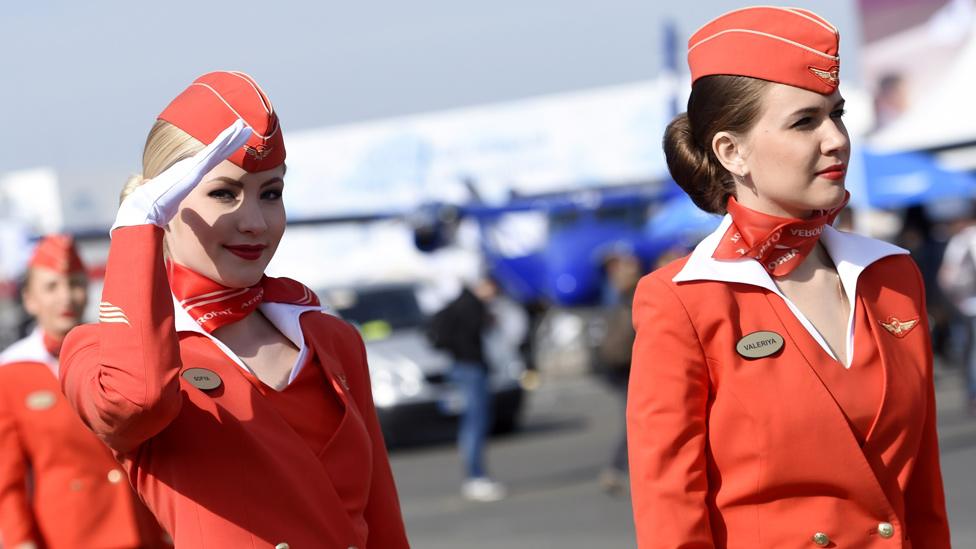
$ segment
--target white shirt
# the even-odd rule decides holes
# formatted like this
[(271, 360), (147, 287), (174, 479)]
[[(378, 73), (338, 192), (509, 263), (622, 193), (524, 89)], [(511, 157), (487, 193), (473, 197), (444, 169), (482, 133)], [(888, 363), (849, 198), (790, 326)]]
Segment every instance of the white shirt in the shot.
[(18, 362), (38, 362), (47, 365), (51, 370), (53, 374), (57, 377), (59, 372), (59, 364), (58, 359), (50, 354), (44, 344), (43, 339), (43, 334), (40, 328), (35, 328), (30, 335), (14, 343), (6, 349), (0, 355), (0, 365)]
[(976, 225), (964, 229), (950, 239), (945, 250), (938, 277), (941, 288), (963, 314), (970, 317), (976, 316), (976, 280), (973, 279), (976, 268)]
[[(795, 304), (780, 291), (767, 271), (758, 261), (750, 258), (740, 258), (729, 260), (720, 260), (712, 257), (726, 231), (732, 222), (731, 216), (727, 214), (717, 229), (698, 244), (685, 265), (672, 279), (676, 283), (703, 280), (721, 281), (748, 284), (767, 289), (780, 297), (804, 327), (830, 357), (837, 358), (820, 333)], [(857, 280), (867, 266), (887, 256), (899, 254), (908, 254), (907, 250), (886, 242), (838, 230), (826, 225), (819, 239), (834, 263), (841, 281), (843, 290), (851, 306), (847, 327), (847, 361), (843, 366), (850, 368), (854, 353), (854, 323)]]
[[(317, 306), (296, 305), (284, 303), (263, 302), (257, 307), (277, 329), (299, 349), (299, 353), (288, 379), (288, 385), (298, 376), (306, 360), (307, 350), (300, 322), (300, 317), (303, 313), (312, 311), (321, 312), (330, 312), (327, 307)], [(202, 334), (212, 340), (219, 349), (244, 370), (254, 374), (241, 358), (222, 342), (206, 331), (186, 312), (174, 295), (174, 320), (176, 332), (194, 332)]]

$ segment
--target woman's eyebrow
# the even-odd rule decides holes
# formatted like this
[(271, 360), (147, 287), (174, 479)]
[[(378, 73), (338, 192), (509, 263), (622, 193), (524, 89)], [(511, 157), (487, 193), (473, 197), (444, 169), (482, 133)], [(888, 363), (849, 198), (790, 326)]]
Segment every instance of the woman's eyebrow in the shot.
[(225, 176), (219, 176), (206, 181), (209, 182), (220, 182), (233, 185), (239, 187), (243, 188), (243, 183), (235, 179)]
[(817, 106), (808, 106), (810, 107), (805, 107), (797, 110), (793, 112), (790, 116), (804, 115), (815, 114), (821, 112), (821, 108)]
[[(219, 182), (233, 185), (240, 188), (244, 188), (244, 184), (240, 181), (226, 176), (219, 176), (206, 181), (209, 182)], [(262, 188), (275, 183), (283, 182), (283, 178), (276, 176), (264, 182), (259, 186)]]
[[(804, 115), (815, 114), (821, 112), (821, 107), (817, 106), (809, 106), (797, 110), (793, 112), (790, 116)], [(835, 104), (831, 110), (836, 110), (843, 107), (846, 103), (846, 99), (839, 99)]]

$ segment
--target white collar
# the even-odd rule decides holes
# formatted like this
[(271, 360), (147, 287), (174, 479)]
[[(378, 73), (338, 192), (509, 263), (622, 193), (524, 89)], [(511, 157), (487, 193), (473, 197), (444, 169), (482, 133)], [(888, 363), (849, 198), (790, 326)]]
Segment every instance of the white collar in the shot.
[[(747, 284), (764, 288), (780, 296), (798, 319), (830, 356), (836, 357), (820, 334), (799, 310), (777, 287), (768, 273), (758, 261), (746, 258), (727, 260), (719, 260), (712, 257), (726, 231), (733, 221), (727, 213), (718, 228), (698, 244), (683, 267), (672, 279), (676, 283), (706, 280)], [(826, 225), (820, 239), (835, 265), (845, 293), (851, 306), (851, 313), (848, 324), (847, 365), (849, 368), (853, 354), (853, 319), (857, 281), (861, 273), (871, 264), (885, 257), (900, 254), (908, 254), (907, 250), (886, 242), (839, 230)]]
[[(750, 259), (718, 260), (712, 257), (726, 231), (732, 222), (731, 216), (726, 214), (717, 229), (700, 242), (693, 251), (685, 265), (672, 279), (676, 283), (700, 280), (709, 280), (742, 283), (763, 287), (775, 292), (777, 288), (768, 273), (757, 261)], [(851, 233), (840, 231), (830, 226), (826, 226), (821, 236), (821, 241), (837, 268), (849, 297), (853, 296), (854, 284), (857, 277), (868, 265), (890, 255), (907, 254), (907, 250), (886, 242)]]
[[(276, 328), (299, 349), (299, 355), (289, 377), (288, 383), (291, 383), (300, 372), (306, 358), (307, 351), (300, 321), (301, 314), (312, 311), (323, 312), (329, 312), (328, 308), (321, 306), (296, 305), (284, 303), (263, 302), (257, 307), (271, 323)], [(252, 373), (254, 372), (228, 347), (221, 341), (202, 329), (183, 308), (174, 295), (173, 299), (175, 328), (177, 332), (194, 332), (202, 334), (212, 340), (218, 348), (242, 368)]]
[(50, 354), (44, 344), (42, 330), (38, 327), (37, 327), (26, 337), (17, 341), (11, 345), (0, 354), (0, 365), (18, 362), (36, 362), (45, 364), (51, 369), (55, 376), (58, 376), (59, 364), (58, 359)]

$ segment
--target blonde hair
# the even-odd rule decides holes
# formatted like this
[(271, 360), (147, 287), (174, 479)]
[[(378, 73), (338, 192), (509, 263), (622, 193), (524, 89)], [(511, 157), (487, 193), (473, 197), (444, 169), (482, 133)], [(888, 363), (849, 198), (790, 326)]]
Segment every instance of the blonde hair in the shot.
[(203, 143), (171, 123), (161, 120), (157, 120), (148, 134), (143, 153), (143, 169), (142, 174), (137, 174), (129, 177), (122, 189), (120, 195), (120, 202), (148, 179), (152, 179), (180, 160), (193, 156), (205, 147)]

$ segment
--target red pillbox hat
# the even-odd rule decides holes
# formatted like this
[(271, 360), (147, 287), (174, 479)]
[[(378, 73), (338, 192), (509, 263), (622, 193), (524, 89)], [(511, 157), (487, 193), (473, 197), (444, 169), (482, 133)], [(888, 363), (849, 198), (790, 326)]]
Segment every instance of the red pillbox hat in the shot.
[(252, 128), (253, 134), (244, 146), (229, 157), (230, 161), (249, 172), (258, 172), (279, 166), (285, 159), (285, 147), (278, 119), (270, 100), (253, 78), (241, 72), (231, 71), (219, 71), (206, 74), (198, 78), (165, 108), (158, 118), (174, 125), (205, 144), (209, 144), (226, 128), (239, 118)]
[(43, 237), (38, 243), (28, 264), (28, 268), (42, 267), (63, 274), (85, 273), (85, 268), (75, 247), (73, 239), (67, 235), (56, 234)]
[(693, 34), (688, 43), (688, 60), (693, 82), (701, 77), (711, 75), (735, 75), (751, 77), (798, 87), (826, 95), (832, 93), (839, 85), (839, 33), (835, 27), (819, 16), (807, 10), (796, 8), (763, 7), (744, 8), (726, 13), (706, 24)]

